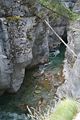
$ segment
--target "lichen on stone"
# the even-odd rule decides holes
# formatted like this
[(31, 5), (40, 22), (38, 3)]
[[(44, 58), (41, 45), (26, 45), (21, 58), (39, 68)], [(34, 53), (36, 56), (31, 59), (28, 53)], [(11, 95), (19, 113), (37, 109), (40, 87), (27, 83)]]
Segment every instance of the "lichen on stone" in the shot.
[(21, 19), (21, 17), (19, 16), (10, 16), (5, 18), (8, 20), (11, 21), (17, 21)]

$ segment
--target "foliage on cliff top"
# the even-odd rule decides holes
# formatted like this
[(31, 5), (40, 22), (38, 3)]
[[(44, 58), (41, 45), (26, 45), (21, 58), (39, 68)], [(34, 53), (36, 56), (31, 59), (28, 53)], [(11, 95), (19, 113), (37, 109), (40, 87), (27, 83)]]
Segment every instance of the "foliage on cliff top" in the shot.
[(76, 13), (75, 13), (69, 9), (67, 8), (63, 5), (62, 4), (60, 1), (61, 0), (53, 0), (55, 1), (51, 0), (39, 0), (40, 4), (44, 7), (48, 9), (54, 13), (58, 14), (57, 15), (57, 17), (62, 16), (70, 20), (77, 20), (75, 19), (80, 18), (80, 15)]

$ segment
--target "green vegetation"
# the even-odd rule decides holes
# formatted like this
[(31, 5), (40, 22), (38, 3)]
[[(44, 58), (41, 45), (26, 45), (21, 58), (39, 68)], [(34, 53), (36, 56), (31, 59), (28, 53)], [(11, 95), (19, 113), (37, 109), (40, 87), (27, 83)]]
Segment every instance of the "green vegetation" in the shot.
[(29, 108), (28, 108), (30, 115), (32, 119), (32, 120), (36, 120), (34, 119), (39, 120), (73, 120), (73, 119), (77, 114), (78, 111), (79, 113), (78, 106), (79, 108), (79, 103), (74, 100), (68, 99), (64, 99), (66, 100), (63, 100), (59, 103), (58, 104), (52, 113), (51, 108), (49, 110), (49, 107), (47, 111), (49, 112), (45, 114), (44, 112), (44, 115), (35, 110), (35, 112), (34, 110), (35, 116), (33, 115)]
[(11, 21), (17, 21), (21, 19), (21, 17), (19, 16), (10, 16), (5, 18), (8, 20)]
[(39, 0), (41, 5), (46, 8), (53, 12), (54, 14), (55, 12), (57, 17), (58, 17), (62, 16), (69, 19), (70, 20), (77, 20), (75, 19), (80, 18), (80, 16), (77, 14), (73, 12), (69, 9), (65, 7), (61, 4), (62, 3), (57, 0), (52, 1), (54, 0)]
[(73, 100), (67, 99), (62, 101), (60, 101), (62, 102), (58, 104), (55, 110), (55, 112), (54, 112), (50, 115), (49, 120), (72, 120), (75, 115), (76, 115), (77, 111), (77, 102)]

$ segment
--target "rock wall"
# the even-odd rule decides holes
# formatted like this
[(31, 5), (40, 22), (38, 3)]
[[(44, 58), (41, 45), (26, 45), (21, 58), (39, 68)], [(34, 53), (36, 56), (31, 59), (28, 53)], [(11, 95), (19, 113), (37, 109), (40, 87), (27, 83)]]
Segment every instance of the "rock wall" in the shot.
[[(57, 18), (55, 17), (56, 15), (54, 17), (50, 17), (49, 20), (51, 25), (58, 34), (59, 36), (63, 38), (66, 43), (67, 35), (67, 27), (69, 23), (68, 19), (66, 19), (66, 18), (62, 16), (58, 16)], [(59, 47), (61, 42), (51, 30), (49, 33), (49, 50), (51, 51), (55, 51), (57, 45), (58, 48)], [(60, 0), (60, 1), (64, 7), (69, 8), (67, 9), (72, 9), (74, 7), (76, 0)]]
[[(38, 15), (42, 14), (42, 9), (44, 9), (44, 18), (45, 18), (49, 20), (47, 13), (48, 13), (46, 9), (42, 8), (36, 1), (37, 0), (0, 0), (0, 93), (2, 93), (6, 90), (9, 92), (14, 92), (18, 91), (23, 81), (25, 70), (26, 67), (30, 67), (37, 64), (46, 62), (48, 59), (49, 53), (49, 49), (51, 51), (59, 45), (60, 45), (61, 42), (56, 37), (47, 27), (36, 15), (37, 14)], [(60, 36), (64, 36), (65, 34), (67, 22), (65, 19), (61, 17), (62, 18), (57, 19), (57, 21), (53, 21), (53, 19), (50, 19), (50, 22), (52, 26)]]
[[(80, 20), (78, 17), (78, 20), (71, 22), (69, 28), (67, 36), (68, 36), (68, 44), (71, 49), (76, 53), (77, 57), (77, 58), (67, 49), (66, 51), (64, 65), (64, 71), (63, 71), (65, 76), (65, 80), (64, 84), (59, 87), (57, 91), (57, 95), (58, 93), (59, 97), (63, 97), (67, 96), (76, 98), (80, 98)], [(80, 5), (80, 1), (78, 0), (73, 9), (76, 12), (77, 11), (79, 15), (80, 11), (79, 13)]]
[(75, 3), (77, 0), (60, 0), (65, 7), (72, 9), (74, 7)]
[(34, 14), (35, 10), (37, 12), (39, 11), (39, 7), (36, 3), (35, 5), (36, 2), (29, 0), (31, 1), (25, 0), (0, 0), (0, 90), (1, 94), (4, 90), (6, 90), (10, 92), (16, 92), (20, 87), (23, 81), (25, 71), (25, 67), (35, 65), (39, 63), (43, 63), (46, 61), (47, 61), (49, 53), (48, 42), (48, 30), (46, 29), (46, 25), (39, 20)]
[[(64, 17), (60, 16), (60, 17), (56, 19), (56, 23), (55, 21), (52, 17), (52, 20), (50, 17), (50, 23), (51, 25), (60, 37), (61, 37), (65, 40), (67, 34), (67, 30), (66, 27), (67, 29), (68, 19), (67, 21)], [(56, 36), (50, 29), (49, 34), (48, 40), (49, 46), (49, 48), (50, 52), (54, 51), (59, 48), (59, 47), (61, 43), (60, 39), (57, 37)], [(56, 48), (56, 46), (57, 46), (57, 47)]]

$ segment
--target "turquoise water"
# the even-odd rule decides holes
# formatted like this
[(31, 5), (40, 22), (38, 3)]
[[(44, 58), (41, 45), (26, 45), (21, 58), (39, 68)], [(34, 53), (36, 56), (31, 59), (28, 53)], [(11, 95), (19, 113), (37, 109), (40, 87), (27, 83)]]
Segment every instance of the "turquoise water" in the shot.
[(6, 112), (0, 112), (0, 120), (31, 120), (27, 117), (26, 116), (25, 114), (21, 114), (21, 115), (16, 113)]
[(50, 62), (52, 63), (47, 66), (47, 70), (50, 70), (48, 69), (53, 70), (55, 71), (53, 72), (56, 72), (61, 69), (62, 65), (63, 65), (63, 61), (65, 56), (65, 47), (62, 43), (59, 49), (60, 53), (55, 57), (53, 51), (51, 54), (50, 52), (49, 61)]
[[(28, 120), (28, 119), (25, 115), (24, 113), (26, 113), (26, 110), (20, 108), (21, 103), (22, 104), (26, 104), (31, 106), (34, 107), (37, 105), (38, 100), (42, 97), (43, 97), (48, 101), (50, 101), (52, 97), (53, 99), (53, 94), (50, 94), (50, 91), (46, 90), (41, 86), (39, 86), (38, 81), (42, 78), (33, 77), (34, 72), (37, 72), (38, 70), (38, 68), (34, 68), (36, 69), (28, 70), (25, 76), (24, 82), (20, 90), (15, 94), (10, 94), (6, 93), (0, 97), (0, 120)], [(57, 56), (54, 56), (54, 53), (50, 53), (49, 61), (50, 65), (49, 63), (45, 68), (45, 71), (52, 71), (56, 74), (61, 68), (63, 64), (65, 49), (64, 45), (61, 45), (60, 50), (59, 48), (60, 52)], [(39, 93), (36, 93), (37, 92)]]

